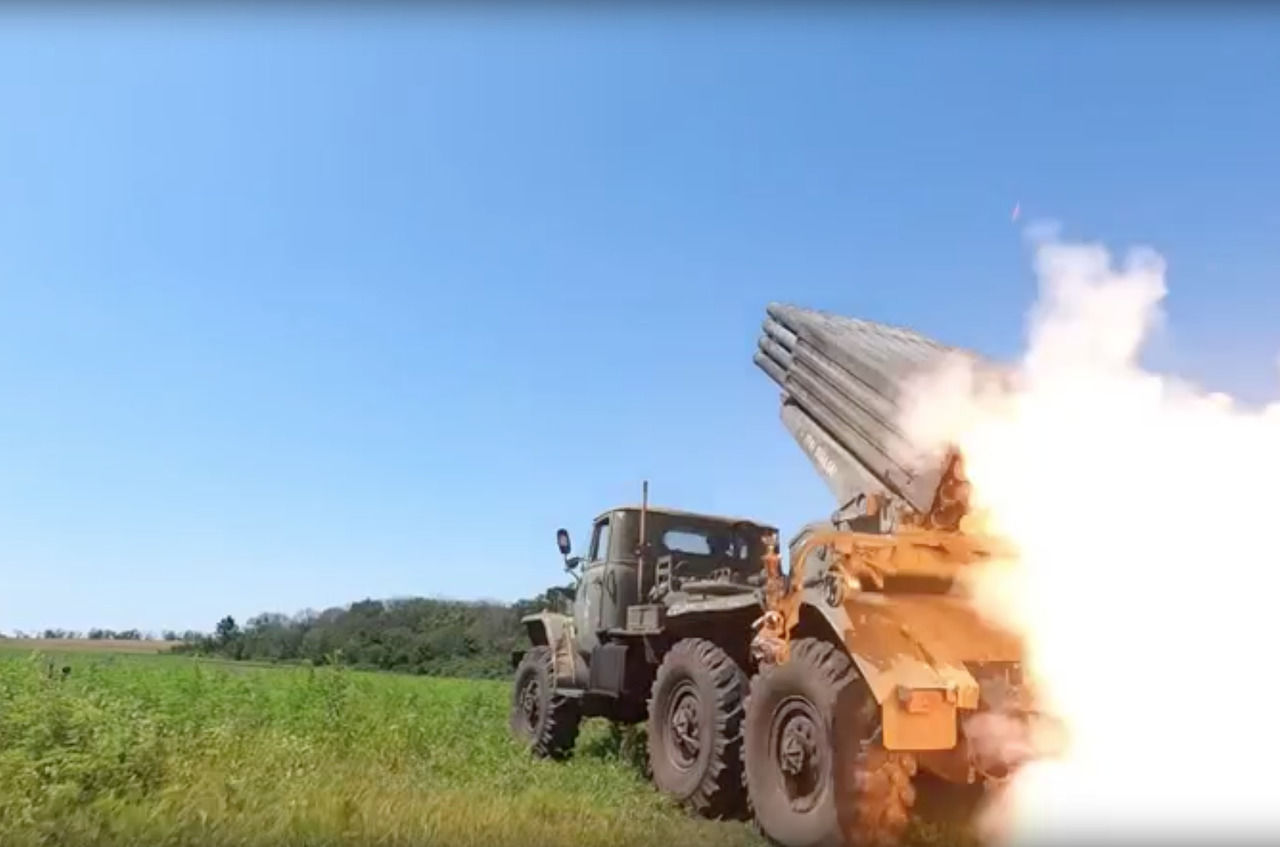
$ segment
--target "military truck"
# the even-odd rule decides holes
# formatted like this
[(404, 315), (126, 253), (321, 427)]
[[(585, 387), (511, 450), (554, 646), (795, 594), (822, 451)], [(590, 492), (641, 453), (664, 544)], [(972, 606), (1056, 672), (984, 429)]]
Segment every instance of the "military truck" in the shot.
[(569, 532), (560, 528), (556, 538), (567, 569), (577, 580), (572, 616), (545, 611), (523, 619), (533, 648), (512, 656), (516, 667), (510, 727), (540, 755), (562, 759), (572, 751), (581, 718), (597, 716), (628, 724), (647, 721), (651, 773), (656, 785), (703, 815), (731, 817), (745, 809), (740, 738), (752, 623), (760, 615), (767, 545), (777, 528), (749, 519), (698, 514), (648, 505), (646, 482), (641, 505), (613, 508), (594, 519), (585, 557), (572, 556)]
[(647, 723), (650, 764), (655, 785), (699, 813), (714, 816), (750, 814), (767, 837), (785, 847), (890, 843), (901, 837), (918, 796), (974, 797), (1008, 779), (1026, 755), (1034, 701), (1020, 674), (1021, 644), (976, 615), (958, 590), (965, 570), (1001, 553), (999, 543), (972, 530), (962, 456), (953, 450), (936, 456), (914, 450), (898, 424), (909, 379), (954, 355), (967, 355), (907, 330), (771, 303), (754, 361), (781, 389), (782, 420), (835, 496), (837, 507), (828, 518), (805, 526), (789, 544), (789, 568), (783, 572), (776, 529), (765, 523), (660, 510), (642, 506), (612, 510), (597, 518), (585, 562), (571, 557), (567, 532), (557, 533), (568, 568), (582, 571), (572, 616), (544, 613), (524, 619), (533, 648), (518, 657), (511, 728), (540, 755), (562, 757), (570, 752), (582, 716)]

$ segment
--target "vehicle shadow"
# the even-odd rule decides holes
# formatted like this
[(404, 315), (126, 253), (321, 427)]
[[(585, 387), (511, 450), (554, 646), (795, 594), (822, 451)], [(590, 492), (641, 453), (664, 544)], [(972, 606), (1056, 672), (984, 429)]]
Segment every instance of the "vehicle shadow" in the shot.
[(576, 755), (585, 758), (619, 762), (647, 781), (651, 777), (647, 748), (647, 732), (643, 724), (633, 725), (614, 722), (601, 719), (595, 726), (584, 726), (584, 732), (576, 747)]
[[(616, 762), (635, 773), (640, 778), (647, 782), (652, 782), (652, 772), (650, 768), (647, 744), (647, 732), (644, 724), (631, 725), (616, 723), (601, 719), (584, 726), (582, 735), (576, 747), (575, 756), (598, 760)], [(716, 818), (725, 823), (746, 823), (750, 821), (750, 814), (744, 803), (743, 807)]]

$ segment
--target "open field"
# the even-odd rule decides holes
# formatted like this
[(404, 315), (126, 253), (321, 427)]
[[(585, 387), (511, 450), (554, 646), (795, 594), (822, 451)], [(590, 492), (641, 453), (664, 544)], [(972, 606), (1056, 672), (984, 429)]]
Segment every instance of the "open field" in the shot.
[(508, 739), (506, 731), (507, 686), (503, 683), (436, 679), (324, 669), (229, 667), (175, 657), (67, 652), (43, 657), (11, 642), (0, 649), (0, 842), (9, 847), (115, 845), (593, 845), (620, 847), (655, 844), (760, 845), (747, 825), (692, 820), (657, 796), (628, 758), (627, 744), (601, 724), (584, 728), (578, 757), (568, 765), (533, 760)]
[[(601, 720), (585, 724), (573, 762), (557, 763), (533, 759), (510, 740), (506, 730), (508, 686), (505, 682), (429, 678), (325, 668), (273, 667), (173, 656), (65, 650), (41, 653), (13, 641), (0, 645), (0, 843), (8, 847), (77, 847), (146, 844), (152, 847), (256, 847), (260, 845), (384, 845), (539, 845), (585, 847), (699, 844), (708, 847), (765, 847), (746, 823), (694, 820), (656, 794), (642, 772), (643, 735), (615, 732)], [(960, 845), (968, 840), (944, 829), (916, 826), (913, 844)]]
[(39, 638), (17, 639), (0, 636), (0, 651), (8, 652), (17, 651), (74, 652), (145, 653), (159, 653), (168, 652), (179, 643), (155, 640), (103, 639), (51, 639)]

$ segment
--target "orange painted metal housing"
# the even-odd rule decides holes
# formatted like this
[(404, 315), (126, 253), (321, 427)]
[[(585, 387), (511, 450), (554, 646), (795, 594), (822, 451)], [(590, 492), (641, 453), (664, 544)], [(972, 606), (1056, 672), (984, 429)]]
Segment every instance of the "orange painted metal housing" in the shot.
[[(995, 706), (973, 668), (1015, 666), (1022, 661), (1022, 645), (1014, 635), (981, 618), (965, 595), (965, 576), (973, 568), (1009, 552), (991, 539), (963, 532), (933, 529), (909, 524), (893, 534), (872, 534), (833, 530), (812, 535), (793, 549), (788, 584), (781, 574), (780, 559), (771, 549), (766, 561), (766, 614), (758, 621), (757, 652), (770, 661), (787, 661), (790, 638), (806, 606), (820, 610), (836, 632), (881, 707), (882, 743), (886, 749), (904, 751), (946, 751), (959, 747), (964, 714)], [(815, 579), (805, 573), (812, 552), (826, 549), (826, 571)], [(1007, 709), (1011, 702), (1003, 699), (998, 708)]]

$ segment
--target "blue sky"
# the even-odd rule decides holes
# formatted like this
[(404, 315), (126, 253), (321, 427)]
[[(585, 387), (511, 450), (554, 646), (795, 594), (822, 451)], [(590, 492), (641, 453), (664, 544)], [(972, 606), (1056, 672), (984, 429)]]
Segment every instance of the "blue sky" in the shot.
[(388, 12), (355, 16), (280, 6), (267, 16), (207, 9), (163, 19), (140, 7), (97, 20), (80, 13), (6, 18), (0, 30), (0, 630), (72, 627), (210, 628), (220, 615), (299, 610), (399, 594), (515, 599), (562, 580), (552, 534), (563, 523), (581, 540), (593, 513), (637, 496), (642, 477), (665, 505), (757, 516), (791, 531), (834, 505), (777, 418), (777, 394), (750, 361), (765, 303), (777, 299), (900, 323), (1000, 357), (1016, 353), (1035, 286), (1011, 208), (1063, 221), (1066, 235), (1154, 245), (1170, 259), (1170, 335), (1162, 364), (1255, 401), (1272, 396), (1280, 347), (1280, 16), (1145, 5), (1120, 13), (1015, 15), (984, 6), (922, 7), (896, 18), (879, 7), (814, 7), (802, 13), (526, 13)]

